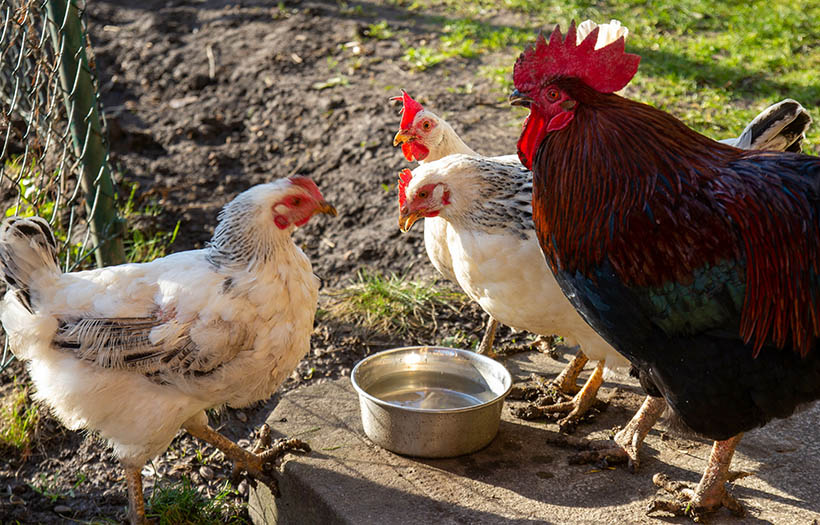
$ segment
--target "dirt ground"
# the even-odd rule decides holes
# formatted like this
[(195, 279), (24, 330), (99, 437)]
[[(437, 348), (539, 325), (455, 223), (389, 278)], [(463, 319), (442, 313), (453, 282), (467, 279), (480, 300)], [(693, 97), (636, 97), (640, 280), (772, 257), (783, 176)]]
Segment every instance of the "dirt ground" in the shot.
[[(396, 184), (397, 172), (408, 164), (390, 142), (399, 122), (398, 108), (388, 100), (403, 88), (453, 123), (468, 143), (485, 154), (514, 153), (522, 113), (509, 108), (499, 87), (476, 73), (478, 65), (490, 63), (498, 57), (451, 61), (426, 73), (413, 72), (402, 56), (405, 50), (399, 38), (379, 40), (366, 37), (367, 25), (385, 20), (407, 45), (424, 45), (442, 28), (426, 15), (379, 3), (363, 2), (183, 0), (89, 1), (88, 21), (108, 124), (116, 178), (124, 192), (132, 182), (138, 182), (137, 205), (160, 204), (163, 214), (144, 218), (143, 228), (170, 231), (181, 220), (179, 233), (171, 252), (201, 247), (211, 236), (220, 207), (251, 185), (294, 174), (310, 175), (341, 214), (336, 220), (316, 219), (295, 234), (327, 289), (345, 285), (361, 267), (404, 274), (416, 280), (436, 277), (423, 250), (421, 227), (402, 235), (397, 228)], [(6, 453), (0, 459), (0, 523), (56, 523), (125, 519), (126, 489), (122, 473), (102, 442), (87, 434), (67, 431), (43, 411), (44, 421), (28, 458)], [(414, 341), (364, 332), (352, 326), (329, 322), (317, 326), (312, 351), (282, 390), (348, 374), (354, 363), (374, 351), (409, 343), (434, 343), (457, 331), (480, 335), (484, 317), (475, 305), (458, 312), (441, 311), (435, 328)], [(178, 480), (185, 476), (211, 495), (219, 492), (230, 466), (209, 456), (215, 451), (182, 434), (165, 454), (144, 469), (147, 494), (157, 479)], [(276, 404), (276, 399), (243, 411), (227, 409), (211, 418), (232, 439), (248, 440)], [(26, 374), (18, 362), (4, 372), (1, 385)], [(517, 336), (502, 328), (500, 344), (509, 344)], [(347, 79), (329, 88), (339, 78)]]

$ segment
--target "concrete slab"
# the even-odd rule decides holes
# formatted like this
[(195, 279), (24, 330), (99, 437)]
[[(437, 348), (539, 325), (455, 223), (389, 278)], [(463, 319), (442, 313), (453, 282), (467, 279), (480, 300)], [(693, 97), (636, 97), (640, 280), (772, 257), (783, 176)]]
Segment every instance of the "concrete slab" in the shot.
[[(661, 514), (647, 516), (644, 509), (656, 492), (651, 480), (653, 473), (664, 472), (674, 479), (697, 483), (708, 457), (710, 442), (686, 439), (663, 430), (663, 424), (648, 436), (638, 473), (632, 475), (626, 467), (605, 470), (566, 464), (567, 451), (545, 444), (545, 436), (558, 429), (553, 423), (518, 421), (505, 406), (499, 436), (483, 450), (467, 456), (442, 460), (425, 460), (399, 456), (376, 446), (363, 435), (356, 395), (347, 379), (308, 387), (285, 395), (268, 420), (275, 435), (304, 438), (315, 450), (307, 456), (289, 456), (279, 477), (282, 496), (274, 500), (263, 486), (251, 495), (250, 511), (255, 524), (461, 524), (540, 523), (580, 524), (605, 523), (685, 523), (689, 520)], [(820, 519), (820, 443), (817, 438), (820, 405), (816, 405), (787, 420), (779, 421), (746, 435), (736, 454), (732, 469), (755, 473), (735, 483), (733, 492), (745, 505), (749, 515), (742, 519), (732, 518), (725, 509), (709, 519), (709, 523), (782, 523), (817, 524)], [(612, 396), (610, 407), (592, 422), (580, 426), (575, 435), (607, 438), (607, 429), (626, 422), (642, 400), (637, 382), (620, 374), (607, 382), (601, 394)], [(506, 358), (505, 363), (515, 377), (526, 378), (532, 371), (557, 374), (564, 364), (534, 351)]]

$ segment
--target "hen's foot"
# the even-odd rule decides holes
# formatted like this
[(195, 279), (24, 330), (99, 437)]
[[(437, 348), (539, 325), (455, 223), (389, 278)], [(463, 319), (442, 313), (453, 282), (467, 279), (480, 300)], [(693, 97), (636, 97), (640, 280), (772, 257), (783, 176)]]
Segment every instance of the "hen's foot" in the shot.
[(207, 442), (219, 449), (234, 463), (231, 479), (235, 485), (243, 470), (254, 480), (259, 481), (268, 486), (274, 496), (279, 496), (278, 484), (273, 475), (277, 460), (288, 452), (310, 452), (309, 444), (297, 439), (280, 439), (271, 445), (270, 427), (263, 425), (259, 433), (259, 439), (252, 453), (247, 451), (206, 425), (186, 425), (186, 430), (194, 436)]
[(576, 395), (567, 401), (560, 401), (555, 399), (555, 395), (562, 395), (554, 382), (547, 386), (545, 393), (536, 400), (536, 404), (530, 405), (516, 411), (516, 416), (526, 420), (544, 417), (559, 417), (564, 414), (566, 416), (557, 420), (559, 427), (562, 432), (572, 431), (580, 420), (589, 414), (590, 408), (597, 405), (598, 409), (606, 405), (595, 397), (603, 381), (603, 375), (604, 361), (600, 361), (590, 377)]
[(726, 507), (734, 516), (745, 516), (745, 511), (741, 503), (726, 491), (726, 483), (744, 477), (749, 473), (729, 472), (729, 466), (736, 446), (743, 435), (738, 435), (728, 440), (715, 442), (706, 469), (700, 482), (694, 489), (683, 483), (671, 480), (664, 474), (656, 474), (653, 478), (653, 483), (671, 495), (673, 499), (661, 498), (653, 500), (647, 508), (647, 512), (666, 511), (678, 516), (688, 516), (699, 522), (704, 516), (717, 510), (722, 507)]
[(587, 464), (592, 463), (610, 465), (627, 463), (632, 471), (638, 470), (639, 462), (639, 451), (646, 436), (665, 409), (666, 404), (663, 398), (656, 398), (647, 396), (641, 407), (626, 426), (615, 435), (613, 440), (593, 440), (573, 438), (559, 434), (550, 438), (552, 444), (568, 448), (573, 448), (580, 451), (568, 458), (570, 464)]
[(240, 460), (235, 460), (231, 475), (232, 482), (236, 487), (244, 471), (253, 478), (266, 483), (274, 496), (279, 497), (278, 483), (270, 476), (273, 481), (273, 486), (258, 476), (266, 476), (276, 468), (276, 462), (286, 454), (290, 452), (297, 452), (306, 453), (311, 451), (310, 446), (304, 441), (294, 438), (282, 438), (272, 443), (270, 427), (265, 423), (259, 430), (259, 436), (252, 452), (253, 462), (249, 465)]
[(544, 353), (557, 360), (560, 357), (557, 348), (557, 341), (560, 340), (558, 336), (548, 336), (538, 335), (534, 341), (529, 346), (539, 352)]

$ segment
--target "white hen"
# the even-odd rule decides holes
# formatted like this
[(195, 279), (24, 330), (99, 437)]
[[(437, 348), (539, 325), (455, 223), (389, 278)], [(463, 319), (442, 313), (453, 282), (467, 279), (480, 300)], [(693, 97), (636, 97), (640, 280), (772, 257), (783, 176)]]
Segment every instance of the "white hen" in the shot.
[(132, 523), (145, 521), (140, 471), (145, 462), (164, 451), (181, 427), (214, 445), (254, 477), (273, 485), (269, 470), (270, 456), (245, 451), (209, 427), (205, 409), (227, 404), (238, 408), (269, 397), (292, 371), (309, 348), (319, 284), (304, 253), (291, 241), (291, 231), (317, 213), (336, 214), (310, 179), (304, 177), (293, 177), (250, 188), (224, 207), (210, 245), (205, 249), (177, 253), (145, 264), (130, 264), (73, 273), (61, 273), (57, 263), (55, 239), (45, 219), (10, 217), (0, 228), (0, 269), (9, 288), (3, 301), (2, 322), (15, 355), (26, 362), (36, 389), (35, 398), (47, 404), (67, 428), (93, 430), (107, 440), (126, 471)]

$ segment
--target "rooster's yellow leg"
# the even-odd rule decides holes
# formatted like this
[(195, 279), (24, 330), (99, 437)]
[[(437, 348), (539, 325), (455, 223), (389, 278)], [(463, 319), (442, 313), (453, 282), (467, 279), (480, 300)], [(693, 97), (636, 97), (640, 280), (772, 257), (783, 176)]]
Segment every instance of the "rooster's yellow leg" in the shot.
[(671, 481), (665, 474), (656, 474), (653, 478), (654, 484), (675, 496), (674, 500), (654, 500), (648, 511), (664, 510), (677, 515), (687, 515), (696, 519), (724, 506), (737, 516), (743, 516), (745, 512), (742, 505), (726, 491), (726, 483), (737, 477), (728, 470), (736, 447), (742, 437), (741, 433), (727, 440), (714, 442), (708, 463), (700, 482), (694, 490), (687, 487), (682, 483)]
[(132, 525), (143, 525), (146, 523), (145, 514), (145, 505), (140, 467), (127, 466), (123, 464), (124, 473), (127, 485), (129, 505), (129, 523)]
[(492, 316), (489, 316), (484, 335), (476, 351), (478, 353), (493, 358), (494, 358), (498, 355), (493, 351), (493, 345), (498, 323)]

